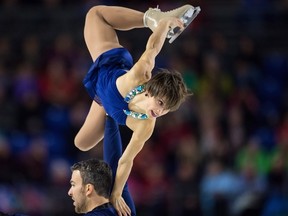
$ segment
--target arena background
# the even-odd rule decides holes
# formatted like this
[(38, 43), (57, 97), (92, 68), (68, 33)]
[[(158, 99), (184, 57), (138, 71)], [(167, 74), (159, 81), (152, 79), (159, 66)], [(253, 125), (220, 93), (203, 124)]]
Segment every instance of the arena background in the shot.
[[(288, 185), (287, 176), (288, 154), (288, 73), (287, 65), (288, 37), (288, 2), (284, 0), (236, 0), (160, 1), (66, 0), (1, 0), (0, 11), (0, 211), (11, 213), (24, 213), (31, 216), (54, 216), (75, 215), (71, 199), (67, 194), (70, 184), (70, 165), (76, 161), (93, 157), (102, 157), (101, 144), (89, 152), (81, 152), (74, 147), (73, 140), (85, 117), (91, 102), (81, 83), (91, 61), (82, 36), (85, 14), (90, 7), (100, 4), (126, 6), (144, 11), (149, 7), (159, 6), (162, 10), (168, 10), (186, 3), (201, 7), (202, 11), (190, 27), (172, 44), (166, 43), (157, 60), (156, 66), (178, 69), (182, 74), (187, 84), (194, 94), (179, 110), (159, 119), (154, 134), (137, 157), (129, 181), (130, 189), (135, 201), (139, 216), (167, 215), (172, 216), (196, 215), (202, 216), (288, 216)], [(150, 33), (149, 29), (139, 29), (119, 34), (121, 43), (128, 48), (136, 60), (144, 50), (146, 41)], [(131, 132), (122, 127), (123, 143), (127, 144)]]

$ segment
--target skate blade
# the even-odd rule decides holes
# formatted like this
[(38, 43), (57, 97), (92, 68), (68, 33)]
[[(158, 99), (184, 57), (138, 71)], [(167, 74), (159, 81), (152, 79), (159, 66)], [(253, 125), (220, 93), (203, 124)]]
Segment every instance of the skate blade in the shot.
[(177, 27), (175, 28), (170, 31), (169, 32), (167, 36), (168, 40), (170, 37), (169, 43), (171, 43), (184, 31), (197, 16), (200, 13), (201, 9), (200, 7), (194, 7), (196, 8), (191, 8), (185, 12), (183, 16), (179, 19), (184, 23), (184, 27), (181, 31), (179, 27)]

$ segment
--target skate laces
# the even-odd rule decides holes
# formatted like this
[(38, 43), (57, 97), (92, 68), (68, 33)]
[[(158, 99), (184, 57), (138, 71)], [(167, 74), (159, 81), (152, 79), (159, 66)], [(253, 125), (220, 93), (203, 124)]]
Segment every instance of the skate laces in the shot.
[[(170, 10), (163, 12), (164, 13), (173, 13), (173, 12), (178, 10), (184, 7), (183, 5), (182, 7), (180, 7)], [(193, 6), (192, 5), (192, 7), (193, 7)]]
[(158, 4), (156, 8), (151, 8), (151, 10), (158, 11), (164, 13), (169, 13), (174, 11), (178, 9), (178, 8), (173, 9), (171, 10), (165, 11), (161, 11), (161, 8), (160, 10), (159, 6)]
[(159, 5), (158, 4), (156, 8), (149, 8), (150, 10), (162, 12), (160, 8), (159, 9)]

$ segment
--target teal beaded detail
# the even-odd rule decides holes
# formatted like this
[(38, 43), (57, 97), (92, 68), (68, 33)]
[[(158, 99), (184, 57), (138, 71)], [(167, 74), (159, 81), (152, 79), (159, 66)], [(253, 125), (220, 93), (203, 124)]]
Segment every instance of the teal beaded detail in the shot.
[[(126, 96), (124, 99), (125, 102), (129, 103), (136, 95), (144, 92), (145, 90), (145, 85), (140, 85), (130, 91)], [(123, 110), (124, 113), (128, 116), (130, 116), (137, 119), (148, 119), (148, 116), (146, 114), (140, 113), (134, 111), (128, 110)]]
[(144, 92), (145, 90), (145, 85), (140, 85), (130, 91), (126, 96), (125, 99), (124, 97), (125, 102), (129, 103), (136, 95)]
[(145, 114), (136, 112), (129, 110), (123, 110), (126, 115), (129, 116), (130, 116), (137, 119), (141, 119), (143, 120), (148, 119), (148, 116)]

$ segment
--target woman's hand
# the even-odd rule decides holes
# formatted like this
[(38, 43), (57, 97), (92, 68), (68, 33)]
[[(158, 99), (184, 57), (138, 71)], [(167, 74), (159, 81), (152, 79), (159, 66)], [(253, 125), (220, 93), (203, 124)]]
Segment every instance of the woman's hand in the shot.
[(122, 196), (116, 196), (112, 194), (110, 198), (110, 201), (116, 210), (119, 216), (129, 216), (131, 215), (131, 211), (130, 209), (124, 200)]
[(165, 26), (165, 24), (167, 25), (169, 29), (175, 29), (175, 28), (179, 30), (183, 30), (184, 26), (183, 22), (178, 18), (174, 17), (165, 17), (160, 20), (158, 25), (161, 25), (161, 23), (164, 23)]

